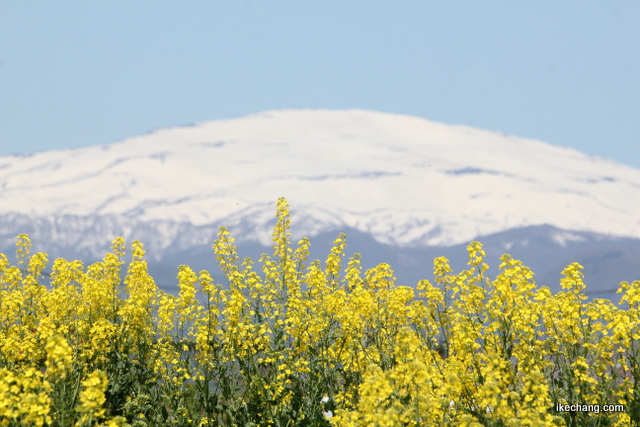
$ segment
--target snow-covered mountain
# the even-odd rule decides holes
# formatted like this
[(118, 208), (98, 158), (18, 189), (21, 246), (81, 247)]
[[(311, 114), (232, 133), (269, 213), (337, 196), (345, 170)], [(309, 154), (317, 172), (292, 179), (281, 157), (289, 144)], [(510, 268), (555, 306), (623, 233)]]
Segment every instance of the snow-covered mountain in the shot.
[[(418, 118), (359, 110), (338, 111), (278, 110), (230, 120), (212, 121), (186, 127), (169, 128), (110, 144), (0, 158), (1, 214), (23, 214), (34, 217), (115, 215), (140, 221), (156, 220), (206, 225), (226, 219), (250, 217), (261, 224), (272, 217), (276, 198), (286, 195), (299, 219), (299, 232), (310, 235), (329, 227), (349, 226), (374, 235), (380, 241), (405, 245), (451, 245), (484, 235), (528, 225), (549, 224), (566, 230), (582, 230), (629, 237), (640, 237), (640, 220), (634, 200), (640, 200), (640, 170), (549, 144), (466, 127), (441, 124)], [(270, 234), (258, 228), (254, 237), (267, 244)]]
[(276, 200), (284, 195), (292, 207), (294, 237), (316, 235), (329, 231), (351, 229), (368, 235), (381, 244), (418, 248), (453, 246), (508, 230), (547, 225), (554, 230), (550, 237), (560, 247), (586, 239), (584, 232), (617, 238), (640, 239), (640, 170), (564, 147), (473, 128), (436, 123), (420, 118), (361, 110), (342, 111), (293, 109), (269, 111), (235, 119), (204, 122), (192, 126), (168, 128), (109, 144), (0, 157), (0, 248), (11, 248), (18, 233), (28, 232), (45, 247), (101, 256), (114, 236), (141, 239), (156, 260), (172, 252), (185, 251), (196, 245), (211, 245), (219, 225), (228, 225), (239, 239), (269, 245)]

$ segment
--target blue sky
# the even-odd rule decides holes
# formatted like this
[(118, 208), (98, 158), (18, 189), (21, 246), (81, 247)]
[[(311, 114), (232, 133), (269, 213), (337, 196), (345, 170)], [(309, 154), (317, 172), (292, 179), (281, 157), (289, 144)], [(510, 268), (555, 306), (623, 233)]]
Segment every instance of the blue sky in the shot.
[(358, 108), (412, 115), (446, 123), (461, 124), (533, 138), (606, 157), (640, 168), (640, 1), (375, 1), (247, 0), (171, 2), (164, 1), (50, 2), (0, 0), (0, 155), (106, 143), (163, 127), (238, 116), (276, 108)]

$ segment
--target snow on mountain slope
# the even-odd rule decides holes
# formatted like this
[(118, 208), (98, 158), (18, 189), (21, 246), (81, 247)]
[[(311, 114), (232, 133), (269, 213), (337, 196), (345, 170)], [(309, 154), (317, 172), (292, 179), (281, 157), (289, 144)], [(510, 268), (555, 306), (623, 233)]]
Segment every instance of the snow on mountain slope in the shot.
[(549, 224), (561, 229), (640, 238), (640, 170), (568, 149), (541, 142), (468, 127), (442, 124), (419, 118), (360, 110), (275, 110), (234, 119), (205, 122), (193, 126), (168, 128), (106, 145), (0, 157), (0, 215), (21, 214), (31, 217), (86, 216), (119, 216), (142, 222), (158, 220), (203, 225), (236, 225), (250, 219), (257, 226), (248, 237), (268, 244), (277, 197), (286, 196), (292, 208), (295, 235), (314, 235), (324, 230), (351, 227), (371, 234), (381, 242), (412, 246), (460, 244), (481, 236), (523, 226)]

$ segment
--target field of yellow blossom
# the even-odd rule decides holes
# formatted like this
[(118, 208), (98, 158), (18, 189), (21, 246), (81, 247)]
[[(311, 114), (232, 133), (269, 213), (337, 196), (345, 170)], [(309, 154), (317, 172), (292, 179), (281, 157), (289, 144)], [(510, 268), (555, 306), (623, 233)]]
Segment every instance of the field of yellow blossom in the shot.
[(454, 275), (445, 257), (433, 260), (434, 279), (421, 281), (415, 286), (396, 286), (393, 269), (385, 263), (363, 273), (359, 254), (345, 261), (346, 236), (340, 233), (324, 264), (319, 261), (308, 262), (310, 241), (303, 238), (294, 248), (289, 236), (290, 220), (286, 199), (278, 200), (273, 255), (263, 255), (257, 265), (250, 259), (240, 259), (228, 230), (222, 227), (213, 248), (228, 283), (215, 284), (206, 270), (197, 274), (187, 266), (178, 267), (179, 296), (160, 292), (148, 272), (141, 242), (132, 242), (129, 264), (125, 263), (125, 239), (115, 238), (111, 252), (100, 262), (85, 267), (80, 261), (54, 260), (49, 281), (44, 283), (43, 272), (49, 261), (46, 253), (31, 254), (29, 236), (18, 235), (16, 266), (0, 253), (0, 426), (364, 426), (494, 426), (564, 426), (640, 426), (640, 356), (640, 281), (620, 284), (621, 304), (603, 300), (586, 301), (580, 264), (566, 266), (559, 294), (536, 286), (531, 270), (508, 255), (501, 256), (498, 274), (489, 278), (481, 243), (469, 243), (469, 269)]

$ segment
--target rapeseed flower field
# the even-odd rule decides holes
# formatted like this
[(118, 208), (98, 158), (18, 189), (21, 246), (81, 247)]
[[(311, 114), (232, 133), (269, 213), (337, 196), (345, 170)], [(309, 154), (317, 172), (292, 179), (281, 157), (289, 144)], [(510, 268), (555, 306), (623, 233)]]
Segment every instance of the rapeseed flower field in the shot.
[(232, 235), (222, 226), (213, 249), (228, 283), (214, 283), (208, 271), (195, 272), (187, 266), (178, 267), (179, 296), (160, 292), (148, 272), (144, 248), (138, 240), (131, 244), (131, 261), (125, 263), (125, 239), (118, 238), (102, 261), (85, 267), (81, 261), (53, 260), (49, 284), (43, 284), (43, 272), (49, 261), (46, 253), (31, 254), (28, 235), (18, 236), (15, 266), (0, 254), (0, 426), (292, 426), (376, 426), (543, 427), (640, 426), (640, 362), (638, 343), (640, 336), (640, 281), (620, 284), (621, 302), (617, 306), (606, 300), (586, 301), (581, 265), (574, 263), (563, 270), (562, 291), (554, 295), (545, 287), (537, 287), (531, 270), (507, 254), (500, 258), (499, 273), (491, 279), (480, 242), (469, 243), (469, 268), (454, 275), (446, 258), (434, 259), (433, 279), (421, 281), (414, 287), (396, 285), (392, 268), (385, 263), (363, 272), (358, 254), (345, 261), (346, 236), (340, 233), (324, 264), (319, 261), (308, 262), (310, 243), (306, 238), (292, 245), (288, 204), (283, 197), (278, 201), (272, 255), (262, 255), (257, 266), (250, 258), (240, 259)]

